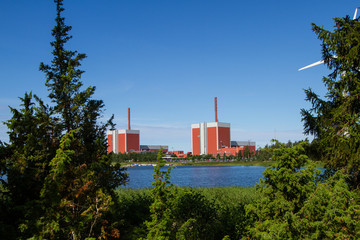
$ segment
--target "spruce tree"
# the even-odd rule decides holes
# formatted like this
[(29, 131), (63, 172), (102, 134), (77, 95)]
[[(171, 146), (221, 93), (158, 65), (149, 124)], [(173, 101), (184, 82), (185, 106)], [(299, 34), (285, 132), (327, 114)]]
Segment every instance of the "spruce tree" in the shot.
[(314, 135), (315, 139), (319, 144), (323, 158), (326, 163), (326, 167), (332, 170), (344, 169), (349, 174), (353, 176), (352, 181), (353, 186), (359, 186), (360, 182), (360, 105), (359, 97), (360, 93), (360, 24), (359, 19), (352, 20), (348, 16), (344, 18), (334, 18), (335, 23), (334, 30), (330, 31), (316, 25), (312, 24), (313, 30), (322, 42), (322, 47), (323, 59), (326, 65), (331, 72), (327, 77), (323, 77), (323, 81), (327, 89), (327, 93), (324, 100), (310, 89), (305, 90), (306, 96), (306, 100), (310, 102), (313, 106), (308, 110), (301, 109), (302, 118), (304, 122), (304, 133)]

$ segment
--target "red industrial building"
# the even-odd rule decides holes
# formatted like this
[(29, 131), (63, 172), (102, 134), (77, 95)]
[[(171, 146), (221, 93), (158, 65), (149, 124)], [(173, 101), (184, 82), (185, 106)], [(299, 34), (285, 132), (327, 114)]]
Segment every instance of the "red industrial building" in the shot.
[[(248, 141), (231, 141), (230, 123), (218, 122), (217, 111), (217, 99), (215, 96), (215, 122), (192, 124), (191, 127), (192, 155), (205, 155), (210, 154), (215, 157), (217, 154), (229, 156), (232, 155), (237, 155), (239, 151), (243, 152), (247, 146), (249, 150), (253, 155), (256, 151), (256, 143)], [(137, 152), (155, 152), (160, 150), (161, 148), (164, 153), (168, 153), (168, 146), (158, 145), (140, 145), (140, 130), (131, 130), (130, 125), (130, 108), (128, 108), (128, 129), (107, 131), (108, 143), (108, 152), (120, 153)], [(179, 157), (184, 157), (186, 156), (183, 151), (170, 151), (169, 153), (175, 154)]]
[(141, 152), (158, 152), (161, 148), (164, 153), (168, 152), (168, 146), (162, 145), (140, 145), (140, 130), (131, 130), (130, 121), (130, 108), (128, 108), (128, 129), (117, 130), (113, 130), (107, 131), (108, 147), (108, 153), (112, 152), (115, 153)]
[(192, 151), (193, 155), (211, 154), (216, 155), (218, 150), (222, 148), (230, 148), (230, 123), (213, 122), (211, 123), (205, 123), (193, 124), (191, 125), (192, 129)]
[(195, 155), (212, 154), (214, 157), (218, 154), (222, 155), (224, 154), (228, 156), (231, 155), (236, 155), (240, 151), (244, 151), (246, 145), (249, 147), (250, 152), (255, 153), (255, 142), (241, 142), (231, 141), (230, 128), (230, 123), (226, 123), (218, 122), (217, 111), (217, 99), (215, 96), (215, 122), (207, 123), (200, 123), (191, 125), (192, 142), (192, 154)]
[(248, 147), (249, 151), (254, 154), (256, 151), (256, 144), (255, 142), (245, 141), (231, 141), (231, 147), (229, 148), (223, 148), (219, 149), (217, 153), (222, 156), (223, 156), (224, 153), (227, 156), (231, 155), (236, 156), (240, 150), (243, 153), (246, 147)]
[(121, 153), (131, 152), (138, 151), (140, 150), (139, 139), (140, 131), (138, 130), (130, 130), (126, 129), (124, 130), (111, 130), (107, 132), (108, 142), (108, 152)]
[(187, 157), (187, 154), (184, 153), (184, 151), (176, 150), (178, 151), (169, 151), (168, 154), (172, 154), (170, 155), (174, 154), (179, 158), (183, 158)]
[(108, 145), (108, 152), (121, 153), (133, 152), (137, 152), (140, 151), (140, 131), (138, 130), (131, 130), (130, 123), (130, 108), (128, 108), (128, 129), (118, 130), (113, 130), (107, 131)]

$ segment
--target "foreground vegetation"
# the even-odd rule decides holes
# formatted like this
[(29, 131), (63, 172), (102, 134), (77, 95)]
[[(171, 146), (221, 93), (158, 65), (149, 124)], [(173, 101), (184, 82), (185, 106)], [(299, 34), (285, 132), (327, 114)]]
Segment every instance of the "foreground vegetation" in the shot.
[[(153, 188), (138, 190), (118, 189), (128, 179), (120, 165), (107, 154), (105, 129), (114, 127), (110, 119), (106, 124), (99, 123), (103, 105), (103, 101), (91, 99), (96, 88), (89, 87), (82, 91), (80, 63), (86, 55), (64, 49), (64, 44), (72, 38), (68, 34), (71, 28), (64, 24), (62, 0), (55, 0), (57, 9), (56, 24), (52, 33), (55, 39), (51, 44), (53, 48), (53, 59), (50, 65), (41, 64), (39, 69), (45, 73), (51, 107), (31, 93), (25, 93), (20, 109), (11, 108), (13, 116), (6, 124), (9, 130), (9, 144), (0, 142), (0, 235), (1, 239), (164, 239), (360, 239), (360, 103), (358, 98), (360, 94), (360, 24), (358, 19), (335, 18), (336, 29), (332, 33), (314, 25), (314, 30), (323, 42), (324, 61), (333, 72), (323, 80), (329, 92), (323, 100), (309, 89), (305, 92), (312, 105), (311, 110), (302, 110), (305, 132), (314, 135), (310, 150), (308, 141), (287, 145), (275, 141), (272, 149), (263, 152), (264, 162), (271, 157), (272, 165), (264, 171), (263, 177), (255, 188), (180, 188), (171, 184), (171, 167), (164, 171), (161, 151), (156, 155)], [(323, 175), (309, 159), (320, 159), (324, 162), (326, 170)], [(237, 156), (252, 161), (251, 156)]]
[(355, 239), (360, 237), (360, 227), (358, 223), (360, 219), (360, 193), (358, 189), (352, 189), (347, 183), (352, 177), (341, 171), (328, 177), (322, 174), (304, 153), (304, 143), (291, 147), (280, 146), (272, 156), (278, 160), (264, 172), (264, 176), (256, 187), (247, 188), (239, 187), (213, 188), (180, 188), (171, 184), (170, 167), (165, 171), (161, 171), (161, 167), (164, 163), (159, 156), (155, 169), (153, 188), (136, 190), (128, 189), (118, 189), (119, 207), (117, 212), (122, 214), (117, 218), (121, 220), (125, 235), (120, 238), (125, 239), (240, 239), (244, 238), (259, 239), (329, 239), (336, 238)]
[(0, 143), (0, 179), (2, 186), (0, 194), (0, 239), (97, 239), (116, 238), (120, 232), (110, 220), (109, 212), (116, 200), (115, 188), (125, 183), (127, 176), (119, 164), (111, 164), (111, 160), (107, 152), (106, 129), (112, 126), (111, 119), (105, 123), (100, 123), (104, 105), (102, 100), (92, 99), (96, 88), (91, 86), (84, 89), (81, 79), (83, 71), (79, 68), (86, 55), (66, 49), (65, 44), (72, 38), (69, 34), (71, 27), (66, 25), (62, 15), (64, 10), (62, 0), (55, 0), (56, 6), (56, 24), (51, 32), (54, 39), (51, 43), (53, 58), (49, 64), (41, 63), (40, 69), (45, 75), (45, 84), (49, 94), (47, 100), (42, 100), (31, 92), (25, 93), (21, 100), (20, 109), (10, 108), (13, 117), (5, 123), (9, 130), (9, 144)]
[[(260, 199), (260, 194), (256, 192), (255, 188), (231, 187), (225, 188), (175, 188), (176, 196), (172, 204), (172, 215), (174, 228), (173, 232), (178, 232), (183, 230), (188, 225), (183, 225), (189, 219), (193, 219), (192, 223), (199, 233), (200, 239), (220, 239), (227, 234), (233, 239), (238, 239), (243, 235), (246, 224), (245, 213), (245, 205), (255, 202)], [(116, 212), (124, 230), (121, 235), (120, 239), (134, 239), (145, 238), (147, 235), (147, 229), (144, 222), (150, 220), (150, 206), (152, 203), (151, 189), (140, 189), (136, 190), (130, 189), (120, 189), (117, 191), (119, 198), (119, 207)]]

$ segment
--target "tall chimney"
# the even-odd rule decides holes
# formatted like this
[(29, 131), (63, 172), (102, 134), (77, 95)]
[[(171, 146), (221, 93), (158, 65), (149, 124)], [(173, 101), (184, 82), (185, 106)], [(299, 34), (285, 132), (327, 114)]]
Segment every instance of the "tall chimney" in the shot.
[(128, 130), (130, 130), (131, 129), (130, 124), (130, 108), (128, 108)]
[(217, 111), (217, 97), (215, 97), (215, 122), (218, 122)]

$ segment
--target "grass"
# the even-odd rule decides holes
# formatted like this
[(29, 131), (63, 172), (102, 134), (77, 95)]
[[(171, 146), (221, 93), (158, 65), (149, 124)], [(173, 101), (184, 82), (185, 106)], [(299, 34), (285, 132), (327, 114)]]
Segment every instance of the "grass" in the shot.
[[(178, 187), (178, 191), (192, 191), (197, 192), (204, 196), (208, 199), (217, 203), (221, 205), (233, 205), (240, 202), (248, 204), (257, 200), (261, 197), (254, 187), (246, 187), (232, 186), (230, 187), (201, 187), (197, 188), (185, 187)], [(151, 188), (144, 188), (140, 189), (116, 189), (117, 194), (120, 199), (127, 199), (131, 201), (141, 199), (145, 202), (151, 198), (150, 195)]]
[(243, 187), (234, 186), (230, 187), (220, 187), (198, 188), (193, 188), (194, 191), (197, 191), (203, 195), (207, 198), (214, 201), (220, 205), (235, 205), (239, 203), (244, 203), (246, 204), (254, 202), (260, 198), (260, 194), (257, 192), (255, 187)]
[[(197, 231), (203, 235), (198, 239), (221, 239), (226, 235), (230, 235), (232, 239), (241, 239), (248, 222), (245, 212), (245, 205), (253, 203), (262, 198), (260, 193), (256, 192), (255, 187), (212, 187), (208, 188), (176, 187), (175, 195), (170, 200), (170, 205), (173, 221), (172, 226), (178, 226), (174, 231), (178, 231), (180, 226), (190, 219), (196, 220)], [(153, 201), (150, 188), (144, 188), (142, 189), (117, 189), (118, 203), (117, 208), (114, 212), (115, 218), (121, 226), (121, 239), (144, 239), (148, 232), (145, 221), (151, 221), (150, 207)]]

